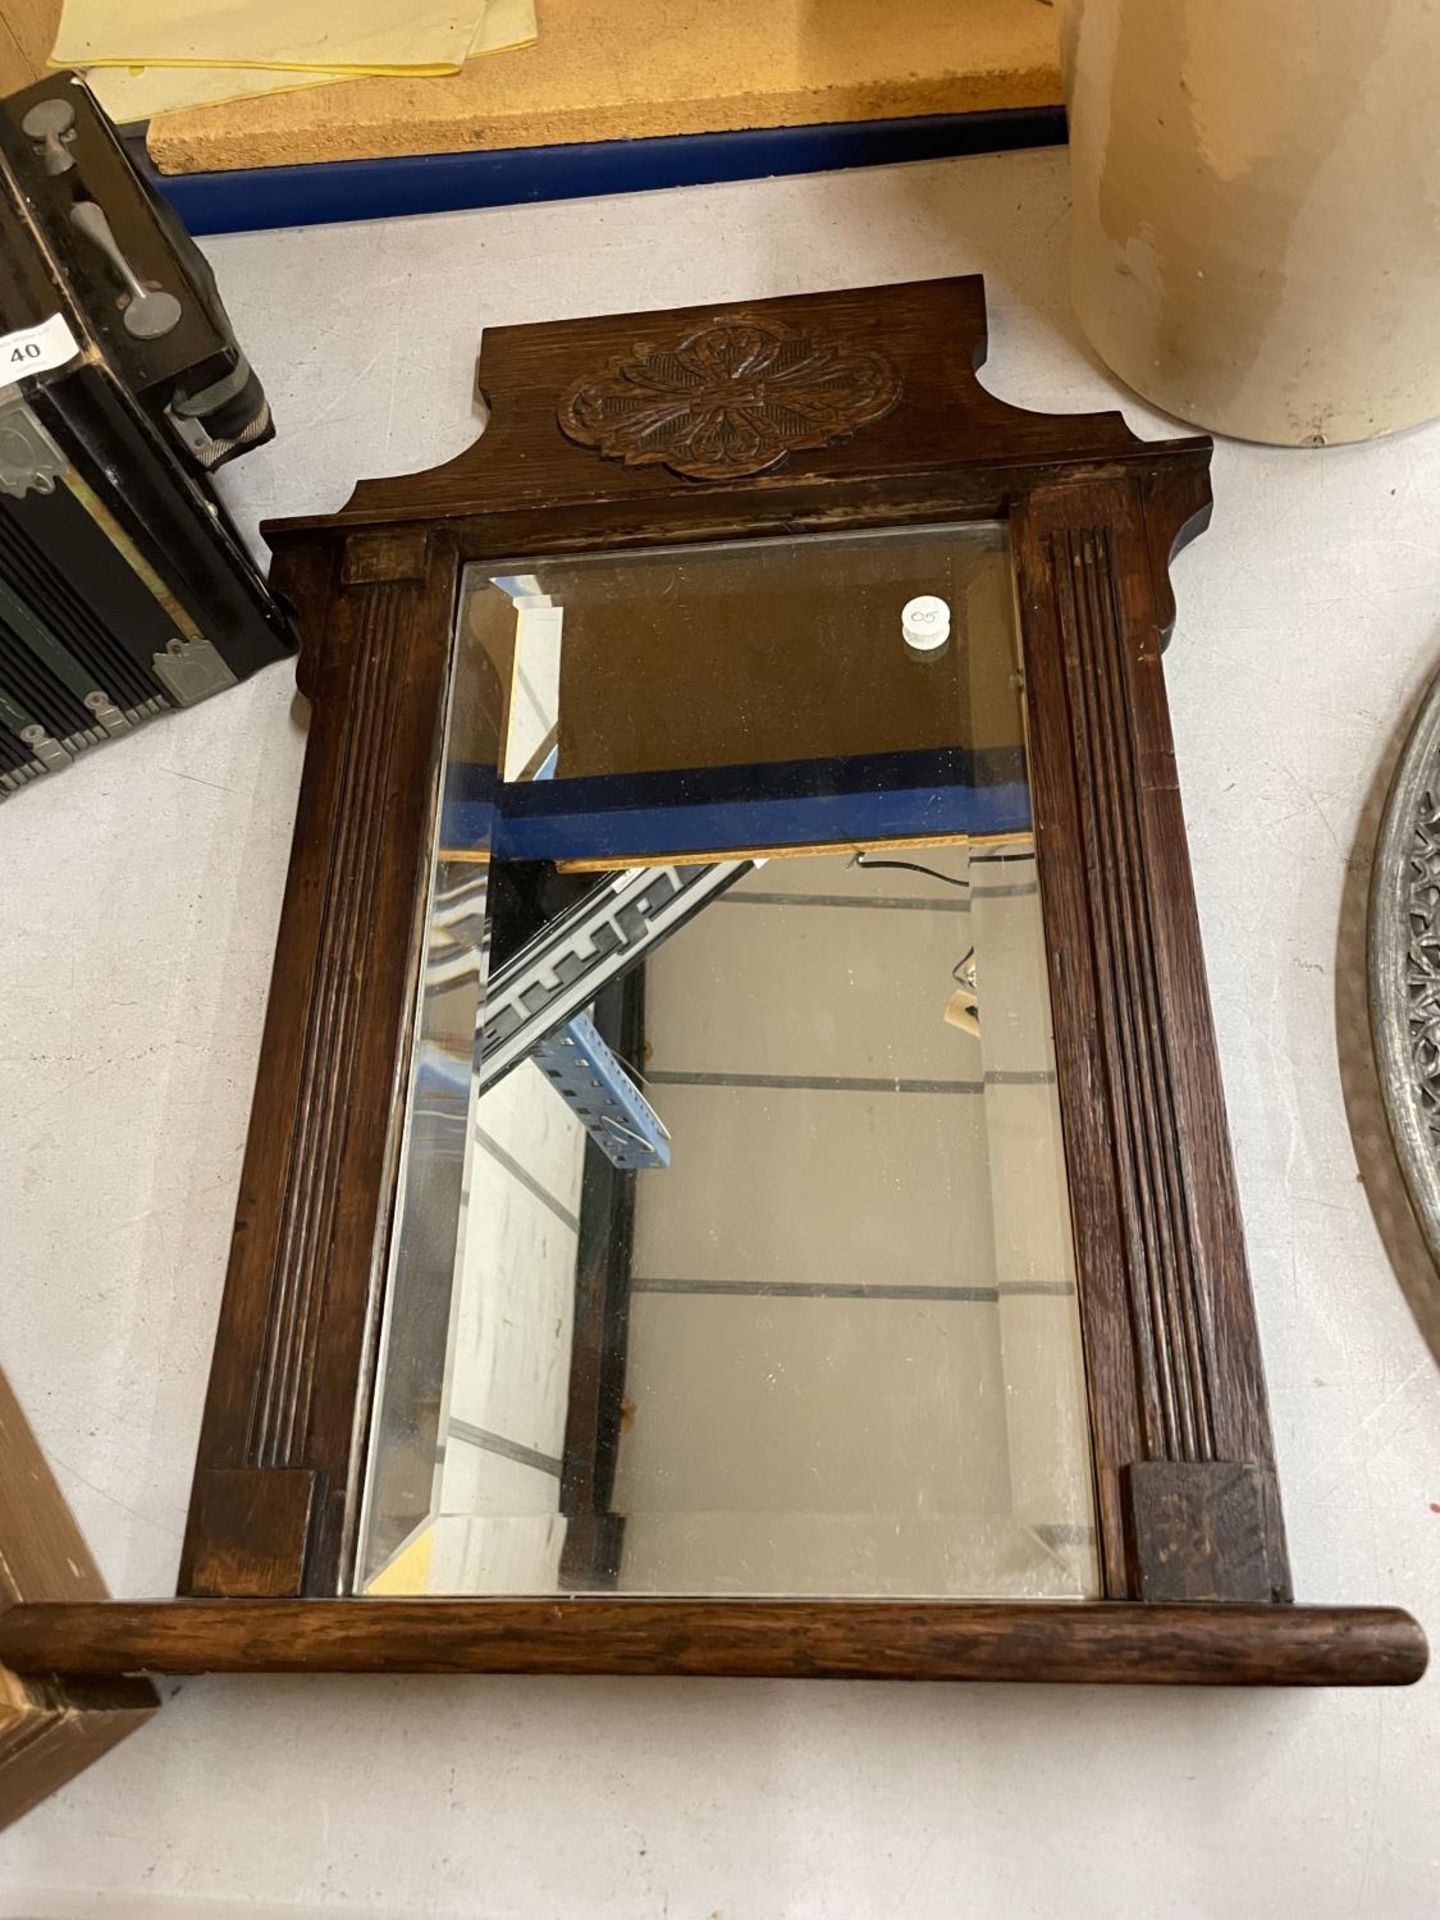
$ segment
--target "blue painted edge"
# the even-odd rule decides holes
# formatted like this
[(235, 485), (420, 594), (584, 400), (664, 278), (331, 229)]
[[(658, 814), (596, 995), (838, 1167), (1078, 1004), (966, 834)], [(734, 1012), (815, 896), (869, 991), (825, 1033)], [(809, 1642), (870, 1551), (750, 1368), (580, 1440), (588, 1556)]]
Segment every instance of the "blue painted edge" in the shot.
[(498, 780), (495, 768), (480, 762), (456, 760), (447, 764), (444, 810), (462, 802), (500, 805), (507, 818), (686, 806), (902, 788), (1000, 785), (1026, 779), (1025, 749), (1017, 743), (977, 748), (950, 745), (792, 759), (577, 776), (537, 778), (509, 783)]
[[(494, 818), (495, 858), (559, 861), (597, 859), (714, 857), (715, 850), (826, 845), (877, 845), (901, 839), (935, 839), (954, 834), (989, 836), (1029, 832), (1031, 825), (1029, 794), (1025, 785), (904, 789), (637, 809), (614, 813), (580, 813)], [(465, 847), (470, 829), (489, 828), (491, 819), (471, 821), (464, 803), (447, 820), (447, 847)]]
[(492, 843), (495, 858), (559, 860), (709, 853), (716, 848), (795, 846), (1028, 830), (1030, 822), (1024, 753), (1018, 745), (978, 749), (949, 746), (812, 759), (503, 783), (482, 763), (454, 762), (447, 770), (440, 831), (441, 846), (453, 849)]
[(437, 154), (166, 176), (155, 171), (139, 135), (127, 136), (133, 159), (195, 236), (549, 201), (1057, 145), (1066, 141), (1065, 113), (1059, 106), (779, 128), (742, 130), (450, 154)]

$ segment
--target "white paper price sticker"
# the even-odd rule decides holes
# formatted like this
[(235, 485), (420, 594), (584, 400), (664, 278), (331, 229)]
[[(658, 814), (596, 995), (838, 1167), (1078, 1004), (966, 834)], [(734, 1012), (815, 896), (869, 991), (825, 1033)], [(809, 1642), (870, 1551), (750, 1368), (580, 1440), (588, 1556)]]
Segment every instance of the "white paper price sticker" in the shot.
[(57, 313), (44, 322), (0, 336), (0, 385), (11, 383), (25, 376), (59, 368), (78, 356), (81, 350), (64, 317)]
[(901, 618), (903, 638), (912, 649), (922, 652), (936, 652), (947, 642), (950, 631), (950, 607), (943, 598), (932, 594), (924, 594), (911, 599), (903, 608)]

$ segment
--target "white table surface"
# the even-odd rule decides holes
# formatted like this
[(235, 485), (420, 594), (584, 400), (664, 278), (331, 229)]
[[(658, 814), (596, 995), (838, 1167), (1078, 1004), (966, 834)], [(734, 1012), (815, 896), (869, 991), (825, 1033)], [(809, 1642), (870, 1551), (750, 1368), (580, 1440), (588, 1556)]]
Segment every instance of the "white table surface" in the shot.
[[(848, 1920), (848, 1916), (1268, 1916), (1270, 1920), (1404, 1920), (1440, 1911), (1440, 1678), (1404, 1692), (1264, 1693), (747, 1682), (326, 1678), (187, 1681), (152, 1724), (0, 1840), (0, 1912), (8, 1916), (310, 1914), (466, 1916), (466, 1920)], [(1296, 452), (1218, 445), (1213, 526), (1176, 564), (1179, 623), (1167, 670), (1299, 1595), (1315, 1601), (1403, 1603), (1440, 1631), (1440, 1392), (1436, 1366), (1380, 1238), (1347, 1118), (1337, 1030), (1351, 1054), (1362, 983), (1361, 899), (1381, 782), (1403, 717), (1440, 655), (1440, 427), (1364, 448)], [(1, 1359), (117, 1593), (164, 1594), (173, 1582), (240, 1161), (304, 740), (284, 667), (99, 754), (0, 808)], [(1046, 410), (1119, 405), (1142, 434), (1175, 430), (1114, 384), (1081, 343), (1067, 306), (1065, 154), (1040, 152), (633, 197), (227, 238), (208, 245), (235, 323), (272, 398), (280, 437), (226, 476), (240, 517), (337, 508), (355, 477), (430, 466), (468, 442), (472, 356), (482, 325), (983, 271), (991, 305), (990, 387), (1008, 400)]]

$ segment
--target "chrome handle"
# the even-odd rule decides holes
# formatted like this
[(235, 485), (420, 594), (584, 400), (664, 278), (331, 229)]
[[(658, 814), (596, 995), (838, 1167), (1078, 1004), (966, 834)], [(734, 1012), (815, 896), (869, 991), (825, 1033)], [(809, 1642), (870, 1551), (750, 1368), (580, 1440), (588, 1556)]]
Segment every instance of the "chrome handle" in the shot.
[(132, 336), (147, 340), (161, 337), (173, 329), (181, 317), (181, 303), (172, 293), (147, 287), (139, 278), (118, 245), (103, 209), (93, 201), (79, 201), (70, 209), (71, 224), (104, 254), (121, 278), (130, 296), (123, 313), (123, 325)]
[(46, 174), (53, 177), (62, 175), (75, 167), (75, 158), (68, 145), (68, 137), (73, 134), (75, 114), (73, 105), (67, 99), (53, 97), (38, 102), (23, 116), (22, 130), (40, 149)]

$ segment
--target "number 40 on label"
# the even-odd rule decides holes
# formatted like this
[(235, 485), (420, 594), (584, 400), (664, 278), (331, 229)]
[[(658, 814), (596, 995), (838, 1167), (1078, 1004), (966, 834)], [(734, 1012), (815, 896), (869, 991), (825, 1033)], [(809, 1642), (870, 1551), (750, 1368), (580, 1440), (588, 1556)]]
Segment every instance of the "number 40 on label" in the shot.
[(80, 348), (64, 316), (57, 314), (39, 324), (0, 335), (0, 386), (23, 375), (48, 371), (65, 365), (79, 354)]

